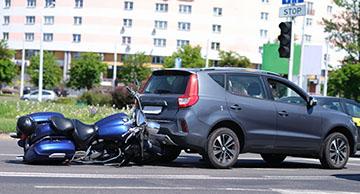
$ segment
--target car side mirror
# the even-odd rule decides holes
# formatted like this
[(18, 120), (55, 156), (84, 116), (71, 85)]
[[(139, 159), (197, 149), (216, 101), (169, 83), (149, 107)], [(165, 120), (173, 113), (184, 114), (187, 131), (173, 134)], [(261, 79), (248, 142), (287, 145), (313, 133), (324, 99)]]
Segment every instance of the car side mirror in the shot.
[(315, 98), (311, 97), (309, 97), (308, 104), (310, 107), (315, 106), (317, 104), (317, 100)]

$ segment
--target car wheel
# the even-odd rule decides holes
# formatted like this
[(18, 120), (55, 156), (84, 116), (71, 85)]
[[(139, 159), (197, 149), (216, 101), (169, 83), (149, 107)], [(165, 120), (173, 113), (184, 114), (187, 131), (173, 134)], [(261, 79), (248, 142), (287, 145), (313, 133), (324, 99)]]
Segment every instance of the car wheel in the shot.
[(216, 168), (229, 168), (233, 166), (236, 162), (240, 151), (240, 144), (237, 136), (231, 129), (223, 127), (224, 128), (219, 128), (217, 129), (209, 135), (207, 143), (207, 149), (206, 158), (211, 165)]
[(265, 161), (270, 164), (278, 164), (284, 161), (286, 157), (286, 155), (278, 154), (261, 154), (261, 156), (263, 159)]
[(322, 147), (322, 155), (320, 159), (321, 164), (324, 168), (337, 169), (342, 169), (346, 164), (349, 158), (350, 152), (350, 147), (347, 139), (343, 134), (339, 133), (331, 133), (325, 140)]
[(164, 151), (165, 149), (165, 154), (164, 154), (160, 156), (156, 156), (158, 157), (158, 161), (163, 162), (170, 162), (174, 160), (180, 155), (181, 151), (181, 149), (177, 148), (165, 148)]
[(25, 98), (24, 101), (29, 101), (29, 99), (27, 98)]

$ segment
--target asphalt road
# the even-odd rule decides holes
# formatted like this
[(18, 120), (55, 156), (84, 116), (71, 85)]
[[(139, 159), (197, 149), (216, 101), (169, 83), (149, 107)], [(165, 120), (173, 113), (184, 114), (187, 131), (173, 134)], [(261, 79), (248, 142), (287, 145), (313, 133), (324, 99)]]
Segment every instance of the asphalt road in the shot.
[(297, 194), (312, 193), (321, 194), (325, 193), (334, 194), (343, 194), (360, 193), (360, 152), (350, 159), (345, 169), (341, 170), (330, 170), (322, 169), (318, 160), (288, 157), (283, 164), (276, 166), (271, 166), (262, 161), (259, 155), (253, 154), (240, 154), (237, 164), (231, 169), (227, 170), (209, 169), (200, 159), (200, 155), (182, 153), (180, 157), (172, 163), (152, 165), (118, 167), (111, 165), (72, 165), (68, 166), (58, 165), (29, 165), (15, 159), (16, 155), (21, 155), (22, 151), (16, 144), (16, 140), (10, 140), (1, 136), (0, 141), (0, 193), (22, 194), (27, 193), (57, 193), (99, 193), (103, 194), (110, 193), (147, 193), (151, 194), (170, 193), (208, 194), (213, 193), (260, 193)]

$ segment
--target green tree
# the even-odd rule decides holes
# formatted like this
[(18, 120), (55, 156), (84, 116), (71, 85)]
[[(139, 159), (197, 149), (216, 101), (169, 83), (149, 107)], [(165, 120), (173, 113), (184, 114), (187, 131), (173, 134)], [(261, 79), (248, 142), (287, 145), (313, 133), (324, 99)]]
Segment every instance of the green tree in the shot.
[[(56, 63), (56, 58), (54, 54), (50, 52), (45, 51), (43, 55), (43, 86), (46, 88), (50, 88), (55, 86), (59, 86), (62, 76), (62, 71), (57, 62)], [(39, 77), (40, 55), (35, 55), (31, 57), (30, 62), (30, 66), (27, 72), (30, 76), (30, 82), (38, 86), (39, 78)]]
[(360, 96), (360, 64), (349, 64), (338, 70), (331, 72), (329, 76), (328, 85), (328, 94), (332, 96), (336, 96), (338, 95), (341, 97), (357, 100)]
[(200, 46), (192, 47), (190, 45), (186, 45), (180, 48), (169, 57), (165, 57), (164, 63), (165, 63), (164, 67), (167, 68), (173, 68), (175, 63), (175, 58), (180, 58), (182, 59), (182, 63), (181, 67), (186, 68), (198, 68), (205, 67), (205, 59), (202, 58), (201, 53), (201, 48)]
[(233, 51), (219, 51), (219, 56), (221, 59), (219, 62), (219, 66), (222, 67), (239, 67), (248, 68), (252, 67), (252, 65), (250, 61), (247, 57), (239, 55), (239, 54)]
[(71, 64), (70, 73), (70, 80), (69, 78), (68, 86), (72, 87), (77, 89), (86, 88), (89, 90), (93, 88), (95, 84), (96, 85), (99, 85), (101, 80), (101, 73), (105, 72), (107, 68), (107, 64), (103, 63), (100, 56), (98, 54), (90, 53), (84, 53), (78, 59), (74, 59)]
[(11, 84), (12, 79), (19, 75), (18, 67), (17, 67), (15, 63), (10, 60), (11, 57), (15, 55), (15, 51), (11, 50), (8, 49), (8, 46), (5, 40), (1, 40), (0, 43), (0, 82), (3, 83)]
[(346, 56), (343, 62), (344, 63), (356, 64), (360, 62), (360, 0), (334, 0), (335, 4), (343, 9), (339, 14), (335, 15), (331, 19), (327, 19), (323, 18), (323, 23), (325, 26), (325, 32), (328, 32), (330, 40), (334, 45), (342, 50), (346, 51), (348, 56)]
[[(120, 70), (118, 71), (117, 76), (120, 82), (127, 84), (131, 83), (133, 81), (131, 76), (136, 77), (136, 79), (140, 82), (147, 79), (151, 74), (151, 70), (150, 68), (145, 66), (146, 63), (150, 63), (151, 61), (151, 57), (144, 54), (146, 53), (142, 52), (137, 52), (139, 53), (127, 55), (124, 59), (124, 64)], [(135, 73), (136, 75), (132, 74)]]

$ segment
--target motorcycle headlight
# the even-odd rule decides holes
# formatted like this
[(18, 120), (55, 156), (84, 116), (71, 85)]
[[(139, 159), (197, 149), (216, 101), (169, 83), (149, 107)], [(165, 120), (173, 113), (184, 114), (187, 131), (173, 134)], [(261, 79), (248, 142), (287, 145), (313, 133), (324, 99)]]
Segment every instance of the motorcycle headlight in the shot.
[(155, 122), (149, 121), (148, 123), (147, 121), (146, 128), (148, 133), (154, 135), (155, 135), (159, 132), (160, 128), (160, 124), (159, 124)]

